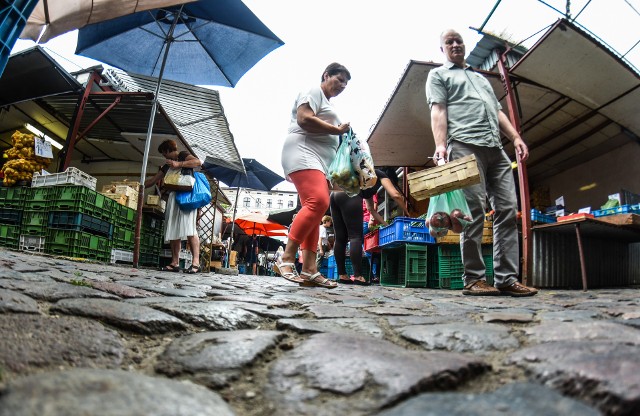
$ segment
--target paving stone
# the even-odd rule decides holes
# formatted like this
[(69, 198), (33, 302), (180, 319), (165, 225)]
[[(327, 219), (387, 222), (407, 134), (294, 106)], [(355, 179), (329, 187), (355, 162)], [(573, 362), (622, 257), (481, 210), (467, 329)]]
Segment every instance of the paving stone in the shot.
[(74, 298), (94, 298), (111, 299), (116, 300), (120, 297), (85, 286), (61, 283), (56, 282), (52, 283), (41, 282), (36, 285), (29, 285), (21, 289), (23, 293), (33, 298), (53, 302), (61, 299)]
[(598, 411), (577, 400), (565, 397), (553, 390), (533, 383), (514, 383), (505, 386), (493, 392), (478, 394), (452, 393), (425, 393), (410, 399), (388, 410), (381, 412), (378, 416), (438, 416), (442, 415), (453, 416), (480, 416), (493, 415), (526, 416), (564, 416), (568, 415), (595, 416), (601, 415)]
[(155, 367), (156, 371), (173, 377), (180, 376), (185, 376), (205, 385), (215, 388), (222, 388), (239, 377), (243, 368), (248, 366), (268, 350), (274, 348), (279, 340), (283, 338), (286, 334), (276, 331), (241, 330), (230, 332), (205, 332), (178, 338), (170, 344), (159, 358)]
[(510, 356), (507, 362), (527, 368), (537, 380), (563, 393), (580, 399), (600, 409), (604, 414), (615, 415), (640, 415), (640, 346), (623, 343), (613, 335), (609, 341), (595, 341), (573, 340), (541, 344), (520, 350)]
[(277, 328), (282, 330), (287, 329), (293, 330), (299, 333), (334, 332), (345, 333), (359, 333), (371, 336), (377, 338), (382, 338), (384, 334), (383, 329), (378, 324), (377, 320), (373, 318), (338, 318), (334, 319), (326, 319), (322, 320), (316, 319), (281, 319), (277, 321)]
[(559, 311), (554, 311), (542, 312), (537, 315), (538, 319), (543, 322), (550, 321), (572, 322), (583, 321), (590, 321), (598, 319), (601, 317), (601, 314), (595, 311), (585, 310), (561, 310)]
[(394, 306), (388, 305), (384, 305), (386, 306), (381, 306), (369, 308), (365, 309), (370, 313), (376, 315), (382, 316), (391, 315), (417, 315), (421, 313), (415, 310)]
[(264, 321), (258, 315), (243, 309), (235, 302), (220, 301), (214, 302), (161, 302), (151, 305), (155, 308), (173, 315), (185, 321), (198, 326), (214, 330), (225, 330), (252, 329), (257, 327)]
[(17, 380), (9, 385), (0, 397), (0, 416), (55, 415), (113, 415), (126, 416), (143, 415), (166, 416), (230, 416), (235, 414), (218, 394), (195, 384), (164, 379), (118, 370), (75, 369), (68, 371), (42, 374)]
[(163, 333), (175, 330), (182, 330), (186, 328), (186, 324), (179, 319), (166, 313), (141, 305), (137, 305), (105, 299), (63, 299), (54, 304), (51, 308), (51, 312), (57, 312), (65, 314), (83, 316), (94, 318), (117, 327), (145, 334)]
[(126, 280), (122, 281), (119, 281), (120, 284), (168, 296), (177, 296), (199, 298), (204, 298), (208, 295), (203, 291), (199, 290), (183, 289), (175, 288), (171, 282), (152, 281), (142, 280), (138, 281), (132, 280)]
[[(277, 407), (275, 414), (290, 415), (296, 414), (331, 415), (356, 415), (369, 414), (410, 394), (444, 388), (452, 388), (486, 371), (489, 367), (477, 358), (453, 353), (441, 352), (410, 351), (386, 341), (363, 336), (330, 333), (314, 335), (276, 361), (269, 371), (269, 381), (265, 388), (265, 393)], [(358, 351), (358, 354), (327, 354), (328, 351)]]
[(495, 310), (491, 310), (481, 315), (484, 321), (489, 323), (494, 322), (514, 322), (525, 323), (532, 322), (535, 316), (534, 312), (530, 310), (518, 309), (513, 309)]
[(628, 343), (640, 345), (640, 331), (631, 327), (607, 321), (600, 321), (588, 322), (580, 321), (578, 322), (547, 322), (537, 326), (525, 328), (526, 332), (534, 342), (545, 342), (565, 340), (615, 340), (621, 343)]
[(306, 309), (318, 318), (364, 318), (368, 317), (372, 319), (373, 315), (355, 308), (331, 304), (326, 305), (322, 304), (320, 305), (309, 305)]
[(14, 291), (4, 289), (0, 289), (0, 313), (6, 313), (10, 312), (25, 313), (38, 314), (39, 310), (37, 302), (30, 297)]
[(121, 364), (124, 353), (123, 341), (118, 333), (96, 322), (76, 317), (61, 317), (57, 318), (23, 314), (0, 315), (0, 351), (0, 366), (18, 374), (26, 374), (42, 368), (57, 368), (61, 366), (79, 366), (115, 368)]
[(272, 319), (293, 318), (301, 317), (308, 314), (307, 312), (299, 310), (288, 309), (280, 308), (273, 308), (262, 305), (255, 304), (249, 303), (238, 303), (238, 307), (250, 312), (253, 312), (258, 315), (263, 317)]
[(438, 324), (445, 323), (449, 323), (453, 321), (458, 321), (462, 319), (462, 317), (455, 318), (451, 316), (436, 315), (424, 316), (425, 315), (418, 316), (412, 315), (414, 316), (392, 316), (386, 317), (389, 324), (393, 327), (403, 327), (411, 325)]
[(135, 288), (117, 283), (89, 280), (85, 280), (91, 287), (97, 290), (110, 293), (115, 295), (121, 298), (135, 298), (154, 297), (158, 295), (156, 293), (140, 289)]
[(247, 303), (254, 303), (271, 307), (285, 307), (290, 306), (290, 302), (288, 302), (281, 300), (273, 300), (268, 297), (250, 296), (233, 296), (225, 295), (223, 296), (213, 296), (212, 299), (216, 301), (231, 301)]
[(498, 324), (453, 323), (449, 324), (415, 325), (397, 329), (398, 333), (403, 337), (419, 344), (427, 350), (445, 350), (459, 352), (484, 352), (509, 349), (519, 347), (519, 342), (510, 332), (509, 328)]

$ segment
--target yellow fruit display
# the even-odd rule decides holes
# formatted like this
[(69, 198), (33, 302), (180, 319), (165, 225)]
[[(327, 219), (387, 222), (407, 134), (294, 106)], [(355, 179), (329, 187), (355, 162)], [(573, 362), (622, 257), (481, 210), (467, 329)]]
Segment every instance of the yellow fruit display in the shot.
[(4, 174), (3, 182), (5, 186), (12, 186), (19, 181), (31, 181), (34, 173), (47, 167), (50, 163), (51, 159), (40, 157), (35, 155), (35, 136), (32, 134), (27, 134), (16, 131), (12, 136), (13, 147), (5, 151), (8, 160), (1, 169)]

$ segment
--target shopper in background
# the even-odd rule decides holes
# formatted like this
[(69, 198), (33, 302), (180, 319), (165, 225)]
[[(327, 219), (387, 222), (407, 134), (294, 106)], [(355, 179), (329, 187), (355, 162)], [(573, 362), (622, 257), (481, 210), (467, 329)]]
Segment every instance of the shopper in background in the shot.
[[(441, 49), (447, 58), (444, 65), (429, 71), (426, 87), (427, 100), (431, 111), (431, 122), (436, 148), (434, 156), (436, 160), (455, 160), (471, 154), (475, 155), (481, 175), (481, 183), (463, 188), (474, 221), (461, 235), (461, 249), (464, 266), (464, 285), (463, 294), (483, 296), (501, 295), (518, 296), (531, 296), (537, 294), (537, 289), (526, 287), (518, 282), (519, 264), (519, 245), (516, 219), (517, 203), (511, 163), (502, 146), (501, 132), (511, 141), (521, 161), (528, 159), (528, 148), (503, 111), (488, 80), (471, 68), (465, 61), (465, 45), (461, 36), (457, 31), (450, 29), (443, 32), (440, 37)], [(495, 212), (493, 225), (494, 241), (493, 263), (494, 267), (494, 287), (486, 282), (485, 266), (481, 252), (481, 242), (487, 195)]]
[(322, 217), (322, 221), (319, 227), (318, 251), (317, 254), (317, 265), (320, 269), (323, 260), (326, 256), (327, 258), (332, 247), (332, 245), (329, 240), (329, 235), (334, 234), (334, 230), (333, 223), (331, 216), (327, 215)]
[[(186, 211), (180, 209), (176, 202), (174, 191), (169, 193), (165, 211), (165, 242), (169, 242), (172, 256), (170, 264), (163, 267), (162, 271), (179, 272), (179, 256), (182, 240), (187, 240), (192, 254), (192, 265), (183, 272), (192, 274), (200, 272), (200, 242), (196, 227), (197, 209)], [(166, 159), (165, 163), (155, 175), (144, 182), (145, 189), (157, 184), (161, 186), (162, 181), (169, 169), (192, 168), (199, 167), (202, 163), (199, 159), (193, 156), (186, 151), (178, 152), (177, 143), (173, 140), (166, 140), (159, 145), (158, 150)]]
[[(322, 72), (320, 85), (302, 92), (297, 96), (292, 110), (288, 136), (285, 140), (282, 153), (282, 164), (285, 175), (295, 186), (301, 201), (302, 207), (295, 217), (290, 227), (287, 246), (281, 262), (275, 265), (276, 271), (285, 279), (308, 286), (317, 286), (334, 289), (337, 285), (317, 271), (316, 255), (319, 229), (318, 225), (329, 206), (329, 187), (326, 178), (327, 169), (335, 157), (339, 141), (339, 135), (346, 133), (350, 127), (349, 123), (341, 122), (330, 100), (341, 93), (346, 87), (351, 77), (349, 71), (343, 66), (337, 63), (332, 63)], [(295, 256), (297, 248), (302, 247), (302, 270), (299, 275), (294, 266)]]
[[(374, 186), (362, 191), (356, 196), (350, 197), (343, 191), (332, 191), (330, 201), (331, 215), (334, 220), (335, 239), (334, 254), (340, 283), (346, 283), (367, 284), (367, 280), (362, 275), (363, 240), (364, 226), (363, 228), (364, 210), (365, 205), (372, 218), (370, 224), (377, 223), (386, 225), (386, 223), (375, 207), (374, 198), (381, 186), (386, 191), (388, 196), (393, 199), (406, 216), (409, 216), (404, 199), (393, 183), (381, 169), (375, 169), (377, 180)], [(349, 245), (349, 254), (353, 271), (353, 276), (349, 276), (346, 271), (346, 251), (347, 241)]]
[(259, 252), (258, 241), (256, 234), (253, 234), (247, 245), (247, 256), (248, 262), (251, 268), (252, 272), (251, 274), (256, 275), (258, 274), (257, 271), (258, 256)]

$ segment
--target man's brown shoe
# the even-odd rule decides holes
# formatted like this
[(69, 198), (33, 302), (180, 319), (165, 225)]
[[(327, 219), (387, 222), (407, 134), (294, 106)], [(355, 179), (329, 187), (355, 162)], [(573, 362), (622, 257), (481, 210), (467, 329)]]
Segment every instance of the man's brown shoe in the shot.
[(516, 282), (509, 286), (503, 287), (498, 289), (501, 295), (506, 296), (518, 297), (533, 296), (538, 293), (538, 289), (528, 287), (523, 285), (518, 282)]
[(463, 295), (480, 296), (497, 296), (501, 295), (500, 290), (490, 285), (484, 280), (480, 280), (466, 285), (462, 291)]

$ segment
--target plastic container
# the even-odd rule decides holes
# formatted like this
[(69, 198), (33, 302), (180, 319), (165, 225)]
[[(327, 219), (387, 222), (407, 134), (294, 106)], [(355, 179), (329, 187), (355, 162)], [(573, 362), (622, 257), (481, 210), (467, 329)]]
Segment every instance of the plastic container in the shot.
[(51, 228), (72, 229), (78, 231), (83, 231), (112, 238), (113, 234), (113, 225), (107, 221), (81, 213), (65, 211), (51, 211), (49, 214), (48, 226)]
[(14, 225), (0, 224), (0, 246), (2, 246), (17, 249), (19, 246), (20, 229), (20, 225)]
[(64, 172), (44, 175), (39, 174), (38, 172), (34, 172), (31, 187), (41, 187), (63, 185), (72, 185), (83, 186), (95, 191), (96, 187), (97, 179), (74, 167), (69, 167)]
[(619, 214), (632, 213), (640, 213), (640, 204), (636, 204), (632, 205), (628, 203), (627, 205), (623, 205), (615, 207), (600, 210), (596, 210), (592, 212), (594, 217), (599, 217)]
[(22, 220), (23, 210), (14, 209), (0, 208), (0, 223), (5, 224), (16, 225), (20, 225)]
[(551, 215), (546, 215), (536, 209), (531, 209), (531, 221), (539, 223), (555, 223), (557, 218)]
[(20, 235), (19, 246), (19, 250), (26, 251), (36, 252), (40, 252), (40, 253), (44, 252), (45, 246), (45, 236)]
[(7, 209), (23, 209), (24, 207), (25, 198), (27, 194), (27, 191), (31, 188), (25, 187), (0, 187), (0, 208)]
[(383, 286), (396, 287), (427, 287), (427, 252), (428, 246), (420, 245), (406, 244), (399, 247), (391, 248), (384, 247), (381, 252), (380, 275), (380, 284)]
[(105, 262), (109, 262), (111, 257), (111, 243), (108, 238), (80, 231), (50, 228), (47, 233), (45, 243), (45, 253), (67, 256), (92, 259)]
[[(438, 287), (442, 289), (462, 289), (464, 285), (462, 278), (464, 270), (460, 248), (459, 246), (451, 245), (438, 246), (438, 255), (437, 259), (438, 269)], [(481, 250), (486, 269), (486, 276), (488, 284), (493, 284), (493, 247), (490, 245), (483, 245)]]
[(16, 41), (26, 25), (27, 20), (38, 2), (38, 0), (0, 0), (0, 77), (5, 68), (11, 52)]
[(368, 252), (380, 252), (381, 248), (379, 246), (379, 229), (378, 229), (366, 234), (364, 237), (364, 250)]
[(418, 244), (435, 244), (436, 240), (429, 234), (429, 230), (425, 224), (424, 220), (420, 219), (404, 217), (396, 217), (391, 225), (379, 229), (379, 246), (383, 248), (386, 246), (397, 246), (403, 243)]
[(114, 248), (111, 251), (111, 258), (110, 263), (122, 263), (133, 264), (133, 252)]

